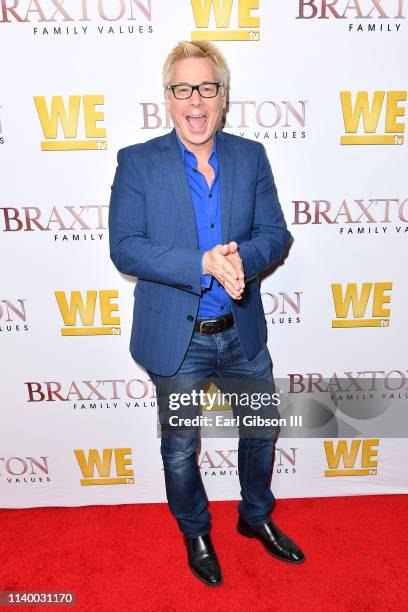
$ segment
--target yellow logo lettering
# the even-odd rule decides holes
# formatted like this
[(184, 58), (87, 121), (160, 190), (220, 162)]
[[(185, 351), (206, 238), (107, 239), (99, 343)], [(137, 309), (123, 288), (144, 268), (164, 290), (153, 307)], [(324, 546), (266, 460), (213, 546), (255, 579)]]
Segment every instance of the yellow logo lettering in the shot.
[[(68, 99), (68, 111), (62, 96), (52, 96), (49, 110), (44, 96), (34, 96), (34, 101), (44, 136), (45, 140), (41, 142), (41, 150), (46, 151), (77, 150), (106, 150), (107, 146), (106, 137), (106, 128), (97, 126), (97, 122), (104, 121), (104, 111), (97, 111), (96, 107), (104, 104), (104, 95), (86, 95), (82, 97), (83, 105), (83, 130), (86, 140), (78, 136), (81, 105), (81, 95), (71, 95)], [(60, 125), (64, 139), (58, 140), (58, 131)]]
[[(191, 0), (192, 9), (196, 28), (202, 28), (192, 32), (191, 36), (192, 40), (250, 40), (254, 41), (260, 39), (260, 19), (258, 15), (252, 15), (253, 11), (259, 10), (259, 0)], [(234, 5), (237, 9), (237, 17), (238, 29), (231, 29), (230, 26), (232, 13)], [(215, 29), (210, 30), (210, 23), (212, 15), (214, 16)]]
[[(325, 472), (325, 476), (329, 477), (346, 476), (360, 476), (375, 475), (377, 472), (378, 460), (377, 461), (379, 440), (380, 439), (366, 439), (362, 440), (358, 439), (352, 440), (350, 444), (347, 440), (339, 440), (335, 449), (333, 441), (324, 441), (324, 445), (328, 468)], [(361, 467), (356, 467), (358, 454), (361, 448), (361, 459), (360, 463)]]
[[(397, 121), (397, 118), (405, 115), (405, 108), (398, 105), (407, 100), (407, 91), (374, 91), (370, 102), (369, 91), (360, 91), (356, 93), (354, 105), (353, 104), (351, 91), (341, 91), (340, 95), (343, 118), (346, 135), (341, 137), (341, 144), (347, 145), (368, 144), (403, 144), (404, 139), (405, 123)], [(384, 134), (379, 133), (379, 122), (386, 98), (385, 111)], [(359, 127), (363, 129), (363, 134), (358, 134)]]
[[(390, 310), (385, 305), (390, 303), (391, 296), (384, 293), (392, 290), (392, 282), (380, 282), (378, 283), (362, 283), (361, 291), (359, 291), (356, 283), (349, 283), (343, 295), (342, 285), (338, 283), (331, 284), (336, 317), (332, 322), (332, 328), (357, 327), (385, 327), (389, 325)], [(366, 313), (370, 296), (372, 295), (372, 318), (366, 318)], [(351, 310), (351, 318), (347, 318), (350, 313)]]
[[(120, 318), (112, 314), (118, 311), (118, 304), (111, 301), (118, 298), (118, 290), (91, 290), (86, 292), (85, 300), (80, 291), (72, 291), (69, 302), (64, 291), (57, 291), (54, 292), (65, 327), (61, 329), (62, 336), (95, 335), (120, 335)], [(102, 326), (95, 326), (95, 321), (98, 292), (99, 298), (100, 318)]]
[[(86, 458), (85, 453), (82, 449), (73, 450), (84, 478), (80, 481), (81, 486), (101, 485), (122, 484), (134, 484), (134, 470), (130, 467), (133, 460), (127, 456), (131, 454), (131, 448), (119, 448), (115, 449), (103, 449), (102, 459), (97, 449), (89, 449), (88, 458)], [(112, 466), (112, 455), (114, 451), (115, 467)], [(112, 468), (116, 471), (116, 476), (111, 476)]]

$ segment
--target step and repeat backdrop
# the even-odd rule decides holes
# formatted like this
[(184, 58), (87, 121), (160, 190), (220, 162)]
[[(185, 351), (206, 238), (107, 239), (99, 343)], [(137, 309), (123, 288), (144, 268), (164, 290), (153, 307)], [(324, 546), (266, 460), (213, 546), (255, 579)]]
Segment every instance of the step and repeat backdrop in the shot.
[[(0, 506), (6, 508), (159, 502), (166, 499), (156, 419), (155, 390), (145, 371), (132, 360), (129, 349), (135, 279), (120, 274), (110, 261), (107, 224), (110, 194), (119, 148), (165, 134), (173, 128), (162, 99), (161, 68), (168, 51), (180, 40), (202, 39), (216, 41), (229, 62), (232, 77), (226, 131), (263, 143), (270, 159), (283, 211), (294, 242), (286, 262), (262, 281), (261, 288), (275, 377), (288, 383), (288, 403), (301, 393), (310, 406), (333, 405), (334, 410), (316, 434), (280, 437), (277, 444), (272, 489), (277, 498), (394, 493), (407, 493), (408, 434), (402, 419), (407, 408), (407, 267), (408, 215), (406, 122), (408, 85), (406, 69), (408, 3), (401, 0), (309, 1), (273, 0), (0, 0), (0, 44), (2, 59), (0, 98), (0, 152), (1, 174), (0, 215), (1, 256), (0, 311), (1, 379), (0, 391)], [(197, 461), (210, 500), (239, 499), (236, 438), (203, 438)]]

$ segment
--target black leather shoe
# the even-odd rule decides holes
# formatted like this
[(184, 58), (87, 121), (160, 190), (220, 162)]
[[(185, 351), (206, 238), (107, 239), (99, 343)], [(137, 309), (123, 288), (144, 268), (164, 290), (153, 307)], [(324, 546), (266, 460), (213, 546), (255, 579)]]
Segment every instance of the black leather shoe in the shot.
[(239, 533), (249, 538), (256, 538), (260, 540), (270, 554), (281, 560), (293, 563), (300, 563), (304, 561), (305, 557), (303, 553), (292, 540), (291, 540), (281, 531), (270, 520), (260, 525), (252, 526), (247, 523), (242, 517), (239, 517), (237, 528)]
[(209, 534), (191, 538), (184, 536), (188, 554), (188, 565), (194, 575), (206, 584), (210, 586), (216, 586), (222, 583), (223, 579), (217, 557), (210, 538)]

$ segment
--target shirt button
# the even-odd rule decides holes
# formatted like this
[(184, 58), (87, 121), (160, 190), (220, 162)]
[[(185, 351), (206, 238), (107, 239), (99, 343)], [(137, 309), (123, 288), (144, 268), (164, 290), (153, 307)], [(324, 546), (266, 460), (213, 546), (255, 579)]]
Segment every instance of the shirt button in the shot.
[(187, 318), (189, 321), (193, 321), (194, 319), (195, 318), (191, 315), (188, 315)]
[(214, 224), (210, 224), (212, 225), (209, 227), (214, 228)]
[(196, 167), (195, 169), (194, 167), (193, 170), (196, 174), (197, 171)]
[(224, 309), (224, 306), (221, 306), (221, 309)]
[(209, 198), (212, 198), (213, 197), (211, 193), (209, 194)]

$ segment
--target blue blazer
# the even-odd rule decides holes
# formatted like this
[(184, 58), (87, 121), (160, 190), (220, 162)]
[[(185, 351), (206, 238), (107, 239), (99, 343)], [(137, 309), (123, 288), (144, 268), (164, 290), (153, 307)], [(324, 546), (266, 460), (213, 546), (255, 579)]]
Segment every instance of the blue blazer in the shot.
[[(130, 349), (132, 357), (146, 369), (163, 376), (170, 376), (176, 373), (182, 362), (192, 336), (201, 293), (200, 280), (201, 254), (198, 245), (194, 211), (185, 170), (174, 130), (169, 134), (120, 149), (117, 156), (117, 166), (112, 186), (109, 213), (110, 258), (121, 273), (138, 277), (134, 293), (134, 305)], [(243, 350), (248, 359), (252, 358), (265, 346), (267, 333), (266, 322), (261, 300), (259, 274), (284, 254), (291, 238), (280, 206), (272, 173), (264, 148), (260, 143), (219, 131), (217, 138), (221, 192), (221, 219), (223, 244), (236, 240), (244, 267), (246, 283), (244, 297), (238, 301), (231, 300), (236, 327)]]

